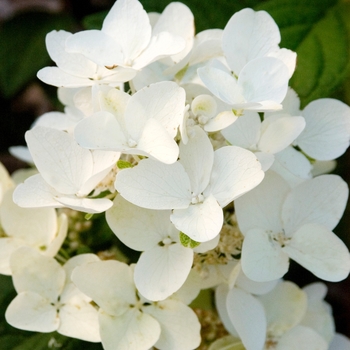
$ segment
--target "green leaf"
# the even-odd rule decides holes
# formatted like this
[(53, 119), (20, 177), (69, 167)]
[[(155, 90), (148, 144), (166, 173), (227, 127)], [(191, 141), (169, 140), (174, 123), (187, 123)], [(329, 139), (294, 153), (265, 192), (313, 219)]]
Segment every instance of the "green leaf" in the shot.
[(120, 169), (132, 168), (133, 166), (130, 162), (123, 160), (118, 160), (117, 163), (117, 167)]
[(68, 15), (55, 15), (44, 13), (27, 13), (19, 15), (4, 23), (0, 29), (0, 40), (1, 44), (0, 57), (0, 92), (7, 98), (12, 96), (17, 93), (30, 81), (35, 78), (38, 70), (50, 63), (50, 59), (45, 47), (45, 37), (47, 33), (55, 29), (69, 29), (72, 25), (72, 21)]
[(261, 10), (266, 10), (274, 18), (280, 29), (282, 38), (281, 46), (297, 51), (297, 67), (290, 84), (299, 95), (303, 107), (313, 100), (329, 96), (349, 75), (350, 67), (350, 26), (349, 22), (350, 14), (350, 3), (338, 3), (334, 0), (271, 0), (255, 8)]
[(194, 248), (200, 245), (200, 243), (193, 240), (188, 236), (185, 233), (181, 232), (179, 234), (180, 242), (184, 247), (188, 247), (193, 249)]

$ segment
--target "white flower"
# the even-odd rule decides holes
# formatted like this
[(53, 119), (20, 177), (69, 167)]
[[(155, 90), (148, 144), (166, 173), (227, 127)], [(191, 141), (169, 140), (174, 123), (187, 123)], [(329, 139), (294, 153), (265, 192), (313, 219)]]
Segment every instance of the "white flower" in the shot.
[(245, 236), (242, 248), (242, 268), (245, 274), (250, 278), (257, 281), (266, 281), (281, 278), (288, 270), (290, 257), (320, 278), (330, 281), (340, 281), (348, 276), (350, 269), (350, 256), (347, 247), (332, 231), (337, 224), (345, 208), (348, 196), (348, 188), (346, 183), (339, 177), (335, 175), (324, 175), (305, 181), (291, 189), (281, 177), (272, 172), (265, 175), (264, 181), (252, 191), (235, 201), (235, 206), (239, 227)]
[(66, 207), (91, 213), (101, 212), (107, 210), (112, 204), (111, 200), (104, 198), (99, 198), (95, 199), (86, 197), (107, 174), (119, 158), (119, 153), (115, 152), (94, 151), (94, 152), (84, 149), (78, 145), (71, 135), (59, 130), (37, 126), (26, 133), (26, 140), (36, 166), (40, 173), (29, 178), (22, 184), (17, 187), (14, 193), (14, 200), (17, 205), (24, 207), (56, 207), (54, 208)]
[(276, 115), (265, 118), (262, 123), (257, 112), (250, 112), (245, 112), (243, 116), (239, 117), (238, 120), (228, 127), (221, 131), (223, 135), (232, 145), (236, 145), (250, 150), (255, 153), (262, 165), (264, 171), (268, 170), (274, 161), (274, 154), (281, 151), (291, 144), (303, 130), (305, 126), (305, 120), (301, 117), (291, 117), (287, 115)]
[(10, 258), (12, 253), (19, 248), (23, 246), (29, 246), (34, 248), (43, 255), (51, 257), (55, 256), (60, 248), (67, 234), (68, 226), (67, 218), (65, 214), (61, 214), (58, 219), (56, 212), (53, 208), (22, 208), (16, 205), (12, 200), (13, 190), (8, 190), (5, 194), (2, 202), (0, 206), (0, 221), (3, 232), (0, 241), (0, 274), (11, 275), (10, 262)]
[[(128, 202), (119, 195), (114, 201), (113, 207), (106, 212), (106, 220), (111, 229), (124, 244), (133, 249), (139, 251), (143, 251), (135, 267), (134, 277), (136, 287), (143, 296), (150, 300), (164, 300), (179, 289), (185, 282), (191, 270), (193, 262), (193, 251), (191, 245), (185, 246), (184, 242), (180, 242), (180, 233), (169, 220), (170, 215), (170, 211), (166, 210), (158, 211), (141, 208)], [(217, 243), (217, 239), (206, 245), (205, 250), (213, 249)]]
[(132, 68), (138, 70), (156, 60), (163, 57), (176, 54), (180, 52), (184, 49), (186, 44), (183, 38), (172, 34), (166, 31), (158, 31), (152, 34), (152, 30), (147, 13), (144, 10), (140, 2), (136, 0), (117, 0), (105, 18), (101, 30), (90, 30), (79, 32), (66, 40), (66, 50), (70, 52), (81, 54), (101, 66), (109, 67), (112, 69), (119, 66)]
[(185, 91), (173, 82), (161, 82), (142, 89), (131, 97), (125, 93), (115, 90), (108, 93), (113, 101), (114, 110), (109, 106), (109, 112), (102, 111), (84, 119), (75, 127), (75, 138), (82, 147), (91, 149), (120, 151), (127, 154), (149, 156), (165, 163), (174, 163), (177, 159), (179, 150), (174, 138), (177, 133), (177, 129), (183, 118), (185, 105)]
[(214, 152), (211, 144), (205, 132), (200, 128), (196, 126), (194, 136), (188, 141), (187, 145), (180, 143), (180, 161), (173, 164), (163, 164), (149, 159), (140, 161), (136, 167), (119, 172), (116, 178), (115, 187), (122, 196), (132, 203), (145, 208), (162, 210), (174, 209), (170, 218), (175, 227), (197, 242), (209, 241), (219, 234), (223, 221), (223, 215), (222, 208), (260, 183), (264, 175), (259, 162), (251, 152), (234, 146), (224, 147)]
[(150, 302), (137, 293), (133, 280), (133, 268), (118, 261), (110, 260), (88, 263), (75, 269), (72, 275), (72, 279), (79, 289), (92, 298), (100, 306), (99, 315), (100, 332), (102, 344), (105, 350), (147, 350), (153, 346), (161, 350), (190, 350), (196, 348), (200, 342), (200, 325), (194, 312), (182, 302), (169, 299), (155, 303)]
[(44, 332), (56, 331), (67, 336), (94, 342), (100, 342), (98, 327), (97, 311), (90, 303), (90, 298), (80, 292), (73, 284), (70, 279), (70, 275), (74, 267), (89, 261), (94, 261), (98, 258), (91, 254), (79, 255), (68, 261), (63, 267), (53, 258), (45, 257), (30, 247), (22, 247), (12, 254), (11, 265), (14, 286), (18, 294), (8, 307), (5, 316), (8, 323), (17, 328), (25, 330)]
[(38, 78), (47, 84), (59, 87), (75, 88), (88, 86), (90, 87), (96, 84), (106, 84), (117, 85), (122, 81), (126, 81), (132, 78), (135, 74), (134, 70), (123, 68), (122, 67), (111, 70), (104, 67), (93, 62), (79, 53), (68, 52), (65, 47), (66, 41), (74, 34), (61, 30), (59, 31), (53, 31), (47, 34), (46, 39), (46, 47), (51, 58), (57, 65), (57, 67), (46, 67), (41, 69), (37, 74)]

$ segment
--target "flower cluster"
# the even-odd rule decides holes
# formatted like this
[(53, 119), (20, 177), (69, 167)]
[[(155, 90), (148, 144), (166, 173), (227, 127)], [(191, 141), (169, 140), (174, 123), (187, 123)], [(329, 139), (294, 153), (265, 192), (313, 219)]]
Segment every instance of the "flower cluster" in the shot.
[[(308, 350), (349, 347), (348, 341), (335, 333), (331, 310), (323, 300), (327, 290), (321, 283), (302, 288), (283, 280), (291, 258), (321, 279), (334, 282), (345, 279), (350, 271), (350, 255), (346, 246), (332, 231), (342, 217), (348, 197), (348, 186), (339, 176), (326, 174), (350, 144), (350, 107), (332, 98), (316, 100), (301, 110), (298, 95), (287, 86), (296, 66), (296, 53), (280, 47), (280, 30), (267, 12), (245, 9), (234, 14), (223, 30), (213, 29), (195, 34), (193, 15), (186, 5), (176, 2), (169, 4), (161, 14), (147, 14), (138, 0), (118, 0), (104, 19), (102, 30), (87, 30), (73, 34), (62, 30), (50, 32), (46, 38), (47, 51), (57, 66), (44, 68), (37, 73), (40, 80), (58, 88), (59, 99), (65, 107), (63, 111), (43, 114), (25, 135), (28, 151), (14, 148), (14, 152), (36, 166), (34, 172), (18, 174), (12, 178), (1, 168), (1, 204), (0, 273), (11, 275), (18, 295), (7, 308), (7, 322), (20, 329), (43, 332), (57, 331), (65, 336), (101, 343), (105, 350), (191, 350), (201, 346), (200, 323), (190, 304), (202, 289), (214, 288), (217, 311), (229, 335), (210, 344), (210, 350), (245, 348), (249, 350), (298, 348)], [(92, 215), (105, 213), (106, 222), (121, 243), (140, 254), (136, 264), (106, 258), (99, 254), (73, 254), (64, 261), (58, 252), (69, 234), (67, 209)], [(93, 223), (88, 234), (95, 235)]]

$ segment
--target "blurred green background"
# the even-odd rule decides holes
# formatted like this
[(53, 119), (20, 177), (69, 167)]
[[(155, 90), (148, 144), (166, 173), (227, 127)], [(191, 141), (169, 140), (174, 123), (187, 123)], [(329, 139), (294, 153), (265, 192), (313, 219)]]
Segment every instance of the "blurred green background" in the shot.
[[(24, 144), (24, 134), (36, 117), (48, 111), (61, 108), (56, 97), (56, 88), (45, 85), (36, 78), (36, 71), (45, 66), (54, 65), (47, 54), (45, 46), (45, 36), (49, 31), (63, 29), (73, 32), (87, 28), (100, 28), (104, 16), (114, 2), (109, 0), (0, 0), (0, 134), (0, 159), (11, 171), (23, 165), (8, 154), (8, 146)], [(296, 51), (298, 55), (296, 72), (291, 80), (291, 85), (300, 96), (303, 108), (312, 100), (324, 97), (333, 97), (350, 104), (350, 2), (330, 0), (221, 0), (213, 1), (188, 0), (183, 1), (193, 11), (197, 32), (210, 28), (223, 28), (234, 12), (246, 7), (268, 11), (280, 27), (282, 38), (281, 47), (285, 47)], [(48, 343), (53, 335), (18, 331), (7, 325), (2, 316), (8, 304), (15, 295), (9, 278), (0, 277), (0, 350), (33, 350), (48, 349)], [(332, 304), (339, 331), (350, 336), (350, 279), (337, 284), (327, 283), (329, 287), (328, 301)], [(102, 349), (100, 344), (90, 344), (71, 339), (55, 334), (55, 339), (62, 345), (59, 349)], [(293, 265), (287, 277), (302, 286), (316, 279), (298, 266)], [(350, 248), (350, 207), (348, 206), (341, 222), (335, 230)], [(350, 153), (346, 152), (339, 160), (336, 172), (350, 184)], [(146, 12), (161, 12), (170, 1), (164, 0), (141, 0)]]

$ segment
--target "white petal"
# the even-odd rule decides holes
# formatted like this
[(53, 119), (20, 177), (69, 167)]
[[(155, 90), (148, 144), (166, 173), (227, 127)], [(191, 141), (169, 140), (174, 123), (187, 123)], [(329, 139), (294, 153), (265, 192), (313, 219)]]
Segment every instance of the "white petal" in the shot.
[(223, 213), (221, 208), (216, 200), (213, 196), (209, 196), (201, 203), (191, 205), (186, 209), (175, 209), (170, 217), (171, 220), (175, 227), (186, 234), (192, 239), (198, 242), (205, 242), (211, 240), (219, 234), (223, 224)]
[(347, 277), (350, 271), (350, 254), (345, 244), (332, 232), (323, 226), (314, 223), (304, 225), (294, 233), (289, 243), (283, 249), (291, 258), (320, 278), (328, 281), (335, 282), (341, 281)]
[(158, 303), (158, 308), (153, 304), (143, 310), (153, 316), (159, 323), (161, 328), (161, 332), (159, 340), (155, 345), (156, 348), (167, 350), (191, 350), (197, 348), (200, 343), (200, 324), (194, 311), (182, 303), (174, 300), (168, 300)]
[(176, 84), (177, 83), (164, 81), (159, 83), (153, 84), (140, 90), (132, 96), (126, 109), (125, 116), (127, 127), (130, 133), (135, 139), (139, 138), (144, 125), (149, 118), (153, 118), (160, 122), (166, 129), (172, 138), (176, 136), (178, 127), (182, 120), (184, 115), (185, 103), (185, 91)]
[(18, 185), (15, 190), (13, 194), (13, 199), (15, 203), (22, 207), (27, 208), (35, 208), (46, 207), (59, 208), (64, 206), (57, 202), (56, 198), (59, 194), (51, 187), (46, 183), (40, 174), (36, 174), (26, 179), (24, 183)]
[(308, 159), (300, 152), (290, 146), (286, 148), (282, 151), (276, 154), (275, 155), (275, 160), (270, 169), (277, 173), (285, 179), (292, 188), (307, 179), (311, 179), (311, 171), (312, 167)]
[(180, 163), (169, 164), (165, 164), (149, 159), (141, 161), (136, 167), (129, 169), (125, 169), (119, 172), (116, 177), (115, 186), (117, 190), (124, 198), (132, 203), (145, 208), (152, 209), (162, 209), (187, 208), (191, 201), (190, 183), (188, 177)]
[(74, 88), (86, 86), (92, 86), (94, 83), (94, 81), (86, 78), (81, 78), (67, 73), (57, 67), (46, 67), (38, 70), (37, 76), (40, 80), (47, 84), (52, 85), (57, 87), (61, 87)]
[(193, 261), (193, 253), (192, 249), (183, 247), (181, 244), (177, 243), (163, 246), (158, 245), (144, 252), (140, 257), (136, 265), (134, 274), (135, 284), (137, 288), (143, 296), (150, 300), (156, 301), (165, 299), (178, 290), (184, 283), (191, 269)]
[(199, 68), (197, 72), (199, 77), (207, 88), (217, 97), (229, 105), (242, 104), (246, 102), (243, 96), (243, 91), (241, 87), (237, 82), (235, 78), (228, 73), (216, 68), (212, 67), (202, 67), (204, 68)]
[(58, 328), (57, 332), (66, 336), (83, 340), (91, 342), (101, 342), (99, 331), (98, 313), (97, 309), (87, 302), (79, 298), (75, 298), (61, 307), (59, 311), (60, 319), (60, 325)]
[(221, 320), (223, 323), (226, 330), (231, 334), (236, 337), (240, 337), (239, 336), (236, 330), (233, 325), (229, 315), (226, 300), (227, 302), (227, 297), (228, 293), (230, 290), (227, 285), (223, 283), (218, 286), (215, 291), (215, 304), (219, 315)]
[(68, 231), (68, 219), (66, 214), (62, 213), (61, 213), (58, 219), (58, 227), (56, 235), (49, 245), (45, 251), (42, 251), (42, 254), (46, 256), (53, 257), (57, 254), (63, 243), (67, 235)]
[(260, 137), (260, 131), (261, 123), (259, 114), (257, 112), (249, 111), (245, 111), (243, 116), (239, 117), (238, 120), (228, 127), (221, 131), (226, 140), (229, 141), (231, 145), (233, 145), (248, 149), (252, 147), (256, 147), (258, 141)]
[(13, 252), (24, 245), (25, 245), (25, 242), (21, 239), (13, 238), (1, 237), (0, 242), (0, 273), (4, 275), (10, 275), (12, 274), (10, 266), (10, 258)]
[(64, 206), (75, 210), (93, 214), (96, 213), (101, 213), (109, 209), (113, 205), (112, 201), (106, 198), (98, 198), (94, 199), (86, 198), (74, 198), (61, 196), (61, 197), (56, 198), (58, 202), (64, 205)]
[(81, 54), (71, 53), (67, 52), (65, 48), (65, 43), (67, 39), (74, 35), (63, 30), (59, 31), (52, 31), (46, 35), (46, 39), (45, 39), (47, 50), (51, 58), (57, 65), (60, 69), (69, 74), (73, 76), (79, 77), (86, 78), (92, 77), (96, 71), (96, 65)]
[(32, 292), (22, 292), (10, 303), (6, 311), (5, 316), (7, 322), (14, 327), (24, 330), (42, 332), (52, 332), (58, 329), (59, 324), (59, 320), (56, 309), (47, 299), (36, 293)]
[(340, 101), (332, 99), (319, 99), (308, 104), (302, 113), (306, 121), (306, 125), (305, 129), (296, 142), (302, 149), (309, 156), (319, 160), (330, 160), (338, 157), (343, 154), (349, 145), (350, 133), (350, 107)]
[(106, 350), (124, 350), (128, 349), (139, 350), (147, 350), (153, 346), (159, 338), (161, 331), (159, 323), (151, 316), (136, 309), (132, 308), (118, 317), (114, 317), (102, 311), (99, 315), (100, 332), (103, 348)]
[(1, 204), (0, 211), (0, 220), (2, 227), (6, 233), (7, 236), (11, 236), (23, 239), (28, 245), (40, 247), (43, 249), (51, 242), (55, 235), (57, 230), (57, 218), (55, 210), (51, 208), (22, 208), (13, 203), (12, 196), (13, 191), (7, 191)]
[(26, 132), (26, 140), (36, 166), (46, 182), (60, 192), (66, 194), (76, 194), (87, 179), (91, 176), (92, 168), (92, 157), (89, 151), (80, 147), (72, 137), (65, 132), (53, 129), (41, 127), (36, 127)]
[(283, 335), (283, 336), (279, 341), (277, 345), (276, 350), (328, 350), (328, 345), (324, 338), (320, 335), (310, 328), (298, 325)]
[[(267, 56), (271, 57), (275, 57), (281, 60), (288, 67), (289, 73), (289, 78), (291, 78), (295, 70), (296, 64), (297, 56), (296, 52), (293, 51), (288, 49), (283, 48), (273, 52), (269, 52)], [(295, 114), (291, 113), (289, 114), (293, 116), (300, 115), (299, 112)], [(282, 109), (287, 110), (284, 105)]]
[(121, 46), (113, 38), (98, 30), (84, 30), (73, 35), (66, 40), (66, 50), (71, 53), (81, 54), (90, 60), (101, 66), (109, 66), (122, 65), (124, 57), (123, 55)]
[[(270, 123), (264, 130), (258, 143), (258, 147), (261, 151), (269, 153), (277, 153), (281, 151), (291, 144), (296, 138), (301, 133), (305, 126), (305, 121), (303, 117), (282, 117), (281, 117)], [(269, 119), (265, 119), (262, 124), (262, 128), (264, 128), (264, 124)]]
[(82, 292), (90, 297), (104, 310), (111, 315), (119, 316), (124, 312), (129, 309), (129, 304), (135, 304), (136, 300), (136, 292), (133, 281), (132, 269), (127, 265), (118, 261), (110, 260), (87, 263), (74, 269), (71, 275), (71, 279)]
[(147, 154), (153, 158), (158, 160), (166, 164), (171, 164), (177, 161), (179, 150), (177, 144), (160, 122), (155, 119), (150, 118), (146, 123), (138, 141), (136, 148), (142, 151)]
[(214, 160), (214, 153), (212, 145), (206, 133), (199, 127), (195, 127), (193, 130), (193, 135), (189, 139), (186, 145), (180, 142), (180, 161), (189, 177), (191, 184), (191, 189), (194, 194), (197, 195), (201, 194), (208, 185)]
[(289, 258), (287, 254), (283, 252), (278, 242), (274, 242), (269, 236), (269, 233), (261, 229), (251, 229), (246, 233), (242, 248), (242, 257), (241, 259), (242, 269), (246, 276), (251, 279), (258, 282), (263, 282), (275, 280), (284, 276), (284, 274), (288, 271), (289, 265)]
[(22, 247), (14, 252), (11, 257), (10, 262), (13, 278), (14, 287), (18, 293), (29, 291), (35, 292), (48, 300), (48, 302), (56, 302), (58, 297), (63, 289), (65, 278), (65, 273), (62, 267), (55, 259), (41, 255), (39, 252), (29, 247)]
[(265, 311), (260, 301), (248, 293), (238, 288), (233, 288), (228, 293), (226, 301), (227, 311), (230, 319), (241, 339), (246, 349), (253, 350), (262, 349), (265, 342), (266, 332), (266, 320)]
[(121, 127), (116, 118), (110, 112), (101, 112), (85, 118), (75, 126), (74, 134), (75, 138), (80, 145), (85, 148), (95, 149), (116, 150), (123, 150), (126, 146), (126, 137)]
[(233, 200), (249, 191), (258, 185), (262, 180), (264, 176), (264, 173), (261, 169), (261, 165), (254, 154), (251, 152), (242, 148), (234, 146), (229, 146), (218, 149), (214, 154), (214, 162), (209, 185), (203, 194), (208, 193), (213, 195), (219, 203), (222, 208)]
[(208, 132), (213, 132), (221, 130), (227, 127), (232, 124), (236, 121), (238, 117), (231, 111), (223, 111), (218, 114), (213, 118), (208, 121), (204, 126), (204, 130)]
[(350, 350), (350, 339), (341, 334), (337, 333), (334, 337), (329, 347), (329, 350)]
[(157, 60), (166, 56), (177, 54), (181, 52), (185, 47), (186, 43), (183, 38), (171, 34), (167, 32), (162, 32), (152, 37), (148, 47), (135, 59), (134, 63), (133, 68), (140, 69)]
[[(286, 95), (288, 86), (289, 74), (288, 69), (284, 63), (280, 60), (272, 57), (262, 57), (251, 61), (245, 65), (240, 74), (238, 79), (238, 83), (243, 89), (242, 94), (247, 102), (253, 102), (272, 101), (276, 103), (281, 103)], [(267, 106), (266, 108), (262, 108), (259, 110), (267, 110), (271, 109)]]
[(105, 18), (103, 23), (102, 30), (105, 33), (115, 39), (115, 41), (121, 45), (124, 55), (128, 59), (133, 59), (136, 57), (145, 49), (149, 42), (151, 37), (151, 26), (146, 12), (139, 1), (135, 0), (117, 0)]
[(276, 286), (270, 293), (259, 296), (259, 300), (263, 303), (266, 313), (268, 325), (268, 332), (272, 334), (283, 334), (283, 333), (299, 324), (306, 312), (308, 302), (306, 293), (295, 284), (288, 281), (283, 281)]
[(261, 184), (251, 191), (238, 199), (234, 203), (239, 227), (243, 234), (246, 234), (249, 229), (256, 228), (265, 228), (277, 233), (282, 230), (281, 209), (286, 196), (290, 189), (287, 183), (278, 175), (273, 172), (268, 172)]
[(317, 223), (323, 225), (331, 231), (337, 225), (344, 211), (348, 197), (348, 186), (338, 175), (322, 175), (310, 180), (306, 181), (294, 188), (288, 195), (283, 205), (282, 214), (286, 234), (290, 234), (304, 224), (309, 223)]
[(275, 156), (273, 154), (261, 152), (256, 152), (254, 153), (261, 164), (261, 167), (264, 172), (265, 172), (270, 169), (273, 164), (275, 160)]
[(230, 67), (237, 76), (246, 63), (255, 58), (264, 56), (271, 51), (276, 51), (281, 38), (278, 27), (270, 15), (264, 11), (255, 12), (254, 10), (247, 8), (235, 13), (231, 18), (224, 29), (223, 38), (223, 46), (224, 54)]

